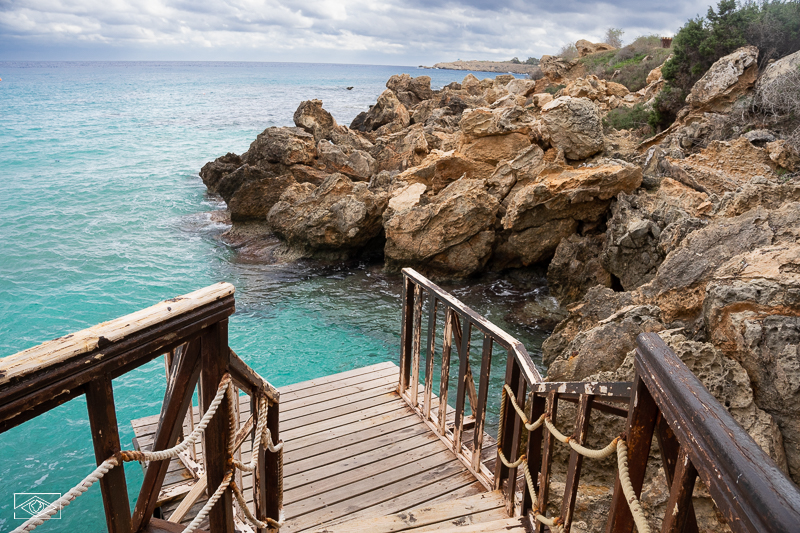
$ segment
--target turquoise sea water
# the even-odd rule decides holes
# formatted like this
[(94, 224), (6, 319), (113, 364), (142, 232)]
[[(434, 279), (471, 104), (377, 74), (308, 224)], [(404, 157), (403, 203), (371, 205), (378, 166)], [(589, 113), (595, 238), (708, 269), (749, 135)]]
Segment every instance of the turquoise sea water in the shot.
[[(383, 274), (379, 265), (320, 266), (315, 264), (265, 265), (242, 258), (217, 238), (227, 227), (212, 220), (210, 213), (225, 206), (207, 194), (197, 172), (204, 163), (231, 150), (241, 154), (265, 127), (292, 125), (292, 114), (302, 100), (318, 97), (343, 125), (374, 102), (391, 74), (431, 75), (434, 88), (463, 79), (465, 72), (382, 66), (226, 63), (18, 63), (0, 64), (0, 357), (222, 280), (236, 285), (237, 313), (231, 320), (230, 344), (253, 368), (278, 386), (388, 360), (396, 361), (399, 348), (400, 278)], [(14, 492), (66, 492), (95, 466), (84, 398), (78, 398), (0, 436), (0, 533), (14, 528)], [(114, 381), (116, 404), (123, 447), (129, 446), (133, 435), (128, 420), (159, 412), (164, 390), (163, 365), (159, 359)], [(521, 285), (490, 278), (450, 287), (471, 305), (524, 340), (535, 354), (543, 334), (503, 322), (512, 305), (542, 289), (534, 283)], [(41, 526), (42, 531), (106, 531), (98, 486), (63, 511), (61, 520)], [(131, 499), (134, 503), (143, 474), (137, 463), (125, 465)]]

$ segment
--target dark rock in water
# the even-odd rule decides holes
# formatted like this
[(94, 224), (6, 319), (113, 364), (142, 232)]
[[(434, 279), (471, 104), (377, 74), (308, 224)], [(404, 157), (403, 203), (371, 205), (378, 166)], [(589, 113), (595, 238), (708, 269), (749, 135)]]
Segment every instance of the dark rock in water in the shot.
[(351, 86), (346, 87), (347, 90), (351, 90), (355, 87)]
[(330, 139), (334, 129), (337, 127), (337, 123), (331, 114), (322, 107), (323, 101), (315, 99), (301, 102), (294, 114), (293, 119), (296, 126), (313, 135), (316, 141), (323, 139)]
[(209, 192), (213, 193), (217, 193), (218, 182), (225, 176), (243, 164), (242, 158), (238, 155), (234, 153), (227, 153), (227, 154), (215, 160), (204, 165), (200, 171), (200, 176), (203, 182), (206, 186)]
[(249, 165), (244, 165), (228, 175), (221, 181), (220, 194), (227, 203), (232, 221), (259, 220), (263, 221), (271, 208), (279, 199), (284, 190), (296, 182), (291, 174), (274, 174)]

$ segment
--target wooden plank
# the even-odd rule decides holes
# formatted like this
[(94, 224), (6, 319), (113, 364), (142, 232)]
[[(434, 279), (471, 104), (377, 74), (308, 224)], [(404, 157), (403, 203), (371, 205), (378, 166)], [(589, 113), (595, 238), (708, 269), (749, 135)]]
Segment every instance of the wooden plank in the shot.
[[(424, 526), (407, 530), (414, 533), (420, 533), (434, 531), (440, 532), (445, 531), (471, 532), (469, 531), (480, 532), (489, 529), (493, 531), (497, 531), (497, 527), (501, 525), (507, 528), (499, 531), (508, 532), (506, 531), (515, 532), (515, 528), (509, 527), (515, 524), (521, 528), (522, 525), (519, 518), (508, 518), (504, 508), (500, 507), (488, 511), (476, 512), (438, 523)], [(523, 532), (524, 528), (519, 530), (519, 533)]]
[[(563, 501), (560, 515), (563, 521), (565, 531), (570, 531), (574, 509), (576, 501), (583, 459), (583, 455), (572, 449), (570, 454)], [(586, 394), (581, 396), (574, 432), (571, 440), (575, 440), (579, 444), (584, 444), (590, 427), (590, 418), (594, 396)]]
[[(201, 337), (202, 359), (202, 370), (200, 378), (201, 388), (201, 404), (205, 413), (215, 396), (228, 366), (229, 357), (227, 320), (213, 326)], [(227, 414), (229, 408), (227, 394), (219, 405), (217, 413), (210, 421), (204, 434), (203, 445), (203, 455), (209, 489), (212, 493), (222, 484), (227, 468), (227, 452), (229, 435), (231, 430)], [(232, 492), (229, 487), (222, 494), (219, 500), (209, 513), (210, 530), (214, 533), (234, 533)]]
[(367, 515), (376, 516), (397, 512), (405, 508), (418, 506), (450, 489), (455, 489), (475, 482), (471, 475), (458, 465), (454, 466), (454, 463), (445, 463), (435, 468), (411, 475), (401, 482), (376, 489), (355, 501), (345, 501), (323, 509), (287, 521), (282, 529), (287, 528), (281, 533), (300, 531), (311, 528), (317, 528), (327, 522), (345, 517), (354, 518)]
[(479, 513), (502, 508), (504, 503), (501, 495), (496, 492), (487, 492), (464, 498), (456, 499), (430, 506), (425, 506), (394, 514), (366, 519), (348, 521), (333, 527), (328, 527), (318, 533), (364, 533), (379, 531), (389, 533), (412, 530), (417, 531), (425, 531), (436, 530), (424, 527), (443, 523), (450, 527), (450, 520), (458, 519), (470, 514)]
[[(355, 386), (345, 388), (332, 397), (324, 395), (309, 397), (297, 402), (292, 402), (287, 405), (281, 402), (281, 421), (285, 423), (295, 418), (312, 414), (321, 413), (328, 410), (395, 391), (397, 386), (397, 377), (396, 373), (392, 376), (369, 382), (368, 388)], [(302, 403), (306, 405), (297, 405)]]
[[(176, 444), (180, 431), (181, 423), (190, 404), (195, 384), (199, 378), (201, 363), (201, 344), (199, 340), (191, 341), (182, 356), (175, 374), (174, 388), (166, 390), (158, 429), (155, 436), (153, 450), (162, 450), (170, 448)], [(132, 517), (134, 531), (139, 531), (147, 526), (157, 504), (157, 499), (170, 461), (150, 462), (146, 471)]]
[(318, 497), (322, 493), (342, 487), (351, 483), (365, 479), (381, 473), (386, 473), (403, 467), (403, 465), (435, 455), (443, 460), (452, 460), (452, 456), (441, 455), (446, 449), (441, 442), (432, 435), (424, 434), (414, 438), (390, 445), (378, 450), (355, 457), (351, 459), (285, 478), (284, 485), (287, 501), (293, 505), (306, 498)]
[(278, 402), (280, 398), (278, 390), (265, 380), (244, 362), (232, 349), (228, 348), (230, 356), (230, 360), (228, 369), (235, 384), (250, 395), (260, 392), (266, 395), (271, 402)]
[[(486, 492), (480, 484), (476, 482), (473, 476), (467, 472), (460, 473), (420, 487), (416, 487), (409, 491), (395, 496), (379, 504), (370, 506), (364, 509), (350, 513), (338, 519), (325, 522), (323, 527), (361, 518), (383, 516), (426, 505), (430, 505), (481, 492)], [(316, 525), (312, 525), (302, 529), (313, 528), (320, 528)]]
[(481, 456), (481, 451), (483, 442), (487, 401), (491, 366), (493, 339), (488, 335), (484, 334), (482, 350), (482, 360), (479, 380), (479, 395), (477, 403), (477, 409), (475, 412), (475, 428), (473, 442), (473, 459), (472, 466), (474, 470), (480, 470)]
[(428, 308), (429, 310), (428, 337), (426, 354), (425, 377), (425, 388), (423, 413), (426, 419), (430, 419), (434, 359), (436, 335), (435, 337), (437, 310), (437, 300), (434, 293), (430, 291)]
[[(274, 452), (264, 449), (260, 458), (259, 465), (260, 470), (258, 474), (260, 483), (261, 475), (265, 480), (265, 498), (264, 507), (258, 506), (257, 510), (259, 514), (258, 518), (264, 520), (268, 517), (276, 521), (280, 520), (283, 507), (282, 476), (282, 452)], [(272, 441), (276, 444), (280, 442), (279, 419), (279, 403), (274, 403), (267, 408), (267, 427), (271, 434)]]
[(57, 365), (82, 354), (88, 353), (118, 341), (150, 327), (156, 326), (213, 302), (234, 294), (235, 289), (232, 284), (221, 282), (178, 297), (167, 300), (130, 314), (41, 344), (37, 346), (0, 359), (0, 386), (46, 368)]
[(320, 384), (312, 387), (286, 393), (282, 393), (281, 402), (287, 404), (294, 400), (308, 397), (339, 390), (345, 387), (368, 382), (386, 376), (397, 376), (397, 368), (385, 368), (371, 373), (353, 376), (339, 380)]
[[(440, 533), (524, 533), (526, 530), (519, 518), (505, 518), (487, 522), (481, 521), (477, 523), (469, 525), (462, 525), (446, 528), (427, 528), (406, 530), (410, 533), (417, 533), (423, 531), (437, 531)], [(452, 522), (454, 523), (461, 522), (465, 522), (474, 517), (469, 516)]]
[(207, 488), (207, 477), (204, 473), (199, 480), (195, 483), (187, 494), (181, 501), (177, 508), (171, 513), (168, 519), (168, 522), (179, 523), (183, 520), (187, 513), (191, 508), (203, 494), (206, 494)]
[[(121, 451), (112, 383), (109, 377), (91, 381), (86, 388), (86, 400), (95, 455), (98, 465)], [(124, 469), (123, 465), (118, 465), (107, 473), (100, 481), (100, 486), (103, 499), (107, 528), (110, 533), (129, 533), (131, 529), (131, 515)]]
[[(389, 361), (363, 367), (361, 367), (300, 382), (290, 385), (283, 386), (278, 389), (281, 395), (280, 400), (284, 404), (294, 398), (292, 395), (304, 390), (311, 389), (312, 394), (317, 394), (321, 385), (325, 385), (357, 377), (361, 377), (373, 374), (385, 375), (392, 372), (397, 373), (398, 369), (397, 365), (390, 361)], [(374, 379), (374, 376), (368, 379)]]
[(662, 533), (683, 533), (688, 517), (693, 514), (690, 509), (695, 481), (697, 477), (697, 471), (691, 462), (687, 450), (681, 449), (679, 453), (673, 481), (671, 486), (669, 499), (667, 503), (665, 516), (662, 525)]
[(378, 396), (364, 399), (332, 408), (321, 412), (313, 413), (289, 419), (282, 422), (283, 430), (287, 432), (301, 428), (307, 427), (312, 424), (319, 423), (330, 420), (340, 419), (346, 415), (372, 409), (376, 409), (380, 410), (382, 405), (396, 403), (399, 399), (396, 392), (389, 390)]

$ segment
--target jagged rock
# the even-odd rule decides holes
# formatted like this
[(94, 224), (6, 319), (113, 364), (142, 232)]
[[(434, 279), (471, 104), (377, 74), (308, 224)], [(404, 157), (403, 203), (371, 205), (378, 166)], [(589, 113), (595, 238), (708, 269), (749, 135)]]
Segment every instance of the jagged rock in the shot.
[(733, 192), (725, 193), (720, 201), (719, 205), (714, 214), (715, 217), (732, 217), (740, 215), (757, 207), (761, 207), (772, 210), (778, 209), (784, 204), (800, 201), (800, 183), (792, 182), (781, 183), (769, 180), (762, 176), (755, 176), (749, 182)]
[(429, 119), (437, 107), (437, 102), (434, 98), (420, 103), (413, 111), (410, 118), (410, 122), (412, 125), (417, 124), (425, 124)]
[(316, 141), (323, 139), (330, 139), (333, 132), (337, 125), (336, 121), (330, 113), (323, 109), (321, 100), (316, 99), (301, 102), (294, 114), (293, 119), (296, 126), (313, 135)]
[(471, 95), (476, 96), (482, 94), (483, 90), (481, 83), (473, 74), (469, 74), (461, 81), (461, 89)]
[(601, 151), (604, 145), (603, 140), (602, 122), (598, 108), (588, 99), (562, 96), (547, 104), (542, 109), (542, 119), (546, 127), (553, 145), (564, 152), (565, 156), (569, 159), (577, 160), (584, 159)]
[(698, 191), (720, 195), (730, 191), (734, 191), (758, 175), (776, 179), (775, 169), (777, 165), (770, 157), (766, 150), (755, 146), (743, 136), (733, 141), (713, 141), (704, 150), (683, 159), (666, 158), (666, 166), (671, 177)]
[(771, 244), (774, 234), (770, 226), (769, 212), (760, 207), (737, 217), (717, 220), (705, 227), (689, 234), (677, 248), (667, 255), (653, 280), (639, 289), (651, 301), (658, 304), (667, 323), (678, 319), (692, 321), (698, 316), (705, 296), (705, 287), (719, 267), (732, 257), (751, 250)]
[(509, 93), (514, 95), (529, 96), (534, 92), (537, 83), (533, 80), (517, 78), (505, 85), (505, 90)]
[(797, 172), (800, 167), (800, 157), (791, 145), (789, 145), (784, 139), (766, 143), (766, 149), (771, 160), (779, 166), (792, 172)]
[(470, 141), (466, 138), (457, 146), (457, 152), (474, 161), (486, 164), (493, 169), (499, 162), (512, 160), (523, 150), (531, 145), (530, 139), (527, 134), (519, 133), (511, 133), (501, 135), (483, 136)]
[(371, 154), (376, 160), (375, 170), (402, 171), (420, 164), (424, 161), (430, 149), (424, 129), (422, 124), (416, 124), (398, 133), (377, 138)]
[(330, 137), (332, 143), (342, 148), (348, 148), (356, 150), (361, 150), (369, 152), (373, 148), (373, 144), (360, 133), (351, 129), (346, 126), (338, 125), (332, 131)]
[(651, 84), (657, 82), (663, 78), (662, 70), (663, 64), (655, 68), (650, 71), (646, 79), (646, 84)]
[(494, 228), (499, 202), (486, 191), (486, 180), (460, 179), (447, 187), (437, 195), (399, 211), (387, 210), (383, 217), (386, 236), (385, 257), (388, 265), (393, 267), (416, 266), (438, 272), (459, 276), (467, 276), (481, 270), (489, 259), (495, 237)]
[(776, 140), (776, 138), (770, 131), (762, 129), (753, 130), (746, 133), (742, 136), (754, 145), (763, 147), (766, 143), (770, 143)]
[(625, 290), (632, 290), (653, 279), (664, 258), (690, 232), (703, 226), (703, 222), (698, 217), (703, 215), (701, 207), (709, 200), (707, 196), (666, 177), (655, 192), (641, 190), (631, 196), (621, 192), (612, 206), (612, 217), (607, 221), (606, 243), (602, 256), (602, 262), (607, 271), (616, 276)]
[(567, 60), (560, 57), (556, 57), (547, 55), (543, 55), (540, 60), (539, 66), (542, 71), (550, 82), (555, 83), (560, 81), (570, 76), (572, 71), (579, 63), (578, 59)]
[(414, 183), (405, 186), (393, 192), (392, 196), (389, 200), (388, 204), (388, 208), (396, 212), (404, 211), (418, 204), (422, 195), (426, 192), (427, 186), (421, 183)]
[(593, 75), (583, 78), (579, 78), (569, 83), (563, 90), (565, 95), (575, 98), (587, 98), (594, 101), (604, 99), (606, 95), (607, 87), (605, 81), (600, 79)]
[[(727, 356), (739, 362), (746, 370), (752, 384), (756, 404), (776, 419), (782, 434), (790, 475), (795, 482), (800, 482), (800, 247), (795, 241), (749, 250), (731, 259), (719, 269), (716, 278), (707, 286), (708, 295), (703, 306), (703, 316), (711, 342)], [(791, 209), (798, 209), (800, 204), (790, 204)]]
[(495, 259), (500, 268), (519, 264), (525, 266), (550, 258), (562, 239), (574, 233), (580, 221), (596, 221), (607, 209), (612, 198), (622, 191), (631, 192), (640, 185), (642, 177), (640, 167), (620, 161), (601, 161), (595, 166), (586, 166), (575, 169), (555, 164), (546, 167), (536, 176), (525, 180), (526, 184), (512, 190), (505, 215), (501, 221), (507, 238), (497, 246)]
[(553, 95), (549, 93), (537, 93), (532, 96), (533, 103), (536, 107), (541, 108), (554, 100)]
[(494, 87), (502, 87), (506, 85), (513, 80), (518, 79), (512, 74), (501, 74), (494, 77)]
[(582, 58), (595, 53), (607, 51), (616, 50), (617, 48), (606, 43), (593, 43), (587, 40), (581, 39), (576, 42), (575, 46), (578, 51), (580, 57)]
[(380, 234), (382, 215), (388, 200), (388, 193), (370, 191), (366, 182), (353, 182), (343, 174), (333, 174), (317, 188), (304, 184), (290, 186), (268, 213), (267, 221), (274, 233), (288, 242), (290, 246), (306, 252), (327, 252), (346, 253), (359, 250)]
[(515, 133), (526, 135), (530, 133), (531, 129), (536, 121), (534, 116), (523, 108), (518, 106), (496, 109), (479, 108), (466, 110), (462, 113), (459, 126), (464, 137), (470, 141), (482, 137)]
[(547, 381), (579, 381), (599, 372), (616, 370), (624, 361), (628, 353), (636, 347), (636, 336), (643, 332), (657, 332), (665, 329), (659, 308), (654, 305), (634, 305), (621, 309), (609, 317), (599, 321), (595, 327), (579, 332), (560, 354), (559, 352), (550, 365), (547, 376)]
[(605, 81), (606, 95), (610, 97), (612, 96), (620, 98), (624, 98), (631, 93), (630, 92), (627, 87), (621, 84), (611, 81)]
[(291, 174), (276, 175), (250, 165), (243, 165), (228, 175), (220, 182), (219, 192), (227, 204), (232, 221), (264, 220), (268, 212), (279, 199), (284, 190), (296, 182)]
[(410, 117), (407, 108), (402, 104), (393, 91), (386, 89), (379, 97), (376, 103), (363, 117), (360, 115), (351, 123), (350, 128), (355, 130), (368, 132), (377, 130), (382, 127), (393, 124), (400, 128), (406, 128), (410, 123)]
[(767, 67), (758, 79), (756, 83), (756, 101), (763, 100), (764, 91), (768, 89), (773, 84), (779, 81), (788, 75), (796, 73), (800, 65), (800, 51), (799, 51), (782, 58), (767, 66)]
[(362, 181), (368, 180), (376, 170), (376, 161), (370, 154), (362, 150), (344, 149), (323, 139), (318, 144), (317, 148), (318, 158), (317, 165), (327, 173), (331, 174), (338, 173), (342, 173), (355, 180)]
[(478, 161), (472, 160), (457, 152), (453, 151), (444, 152), (437, 150), (433, 150), (422, 163), (417, 166), (408, 169), (397, 176), (397, 180), (409, 183), (424, 183), (433, 194), (437, 194), (451, 183), (463, 177), (467, 179), (484, 179), (490, 177), (494, 169), (492, 165)]
[(590, 288), (599, 285), (605, 287), (611, 287), (612, 283), (611, 275), (601, 264), (600, 256), (605, 243), (605, 234), (581, 236), (574, 234), (561, 240), (556, 249), (555, 254), (548, 267), (547, 274), (548, 285), (550, 292), (562, 307), (580, 300)]
[(745, 92), (753, 86), (758, 75), (758, 49), (754, 46), (745, 46), (717, 60), (698, 82), (696, 82), (685, 101), (695, 110), (702, 109), (708, 111), (723, 112), (729, 108), (731, 104)]
[(277, 163), (285, 165), (302, 164), (309, 164), (317, 157), (316, 142), (313, 136), (300, 128), (270, 127), (263, 131), (250, 146), (245, 161), (252, 166), (266, 166)]
[(433, 98), (434, 94), (430, 87), (431, 79), (429, 76), (421, 76), (414, 78), (407, 74), (391, 76), (386, 85), (408, 109), (425, 100)]
[(206, 163), (200, 171), (200, 177), (210, 193), (217, 193), (217, 184), (224, 176), (230, 173), (243, 164), (242, 158), (238, 155), (234, 153), (228, 153), (211, 162)]

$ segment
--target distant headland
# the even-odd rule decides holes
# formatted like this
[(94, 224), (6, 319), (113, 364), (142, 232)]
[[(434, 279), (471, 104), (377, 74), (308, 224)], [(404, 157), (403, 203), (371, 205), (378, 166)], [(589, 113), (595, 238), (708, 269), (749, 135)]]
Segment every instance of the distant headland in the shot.
[(533, 64), (519, 63), (511, 61), (481, 61), (477, 60), (463, 61), (459, 60), (454, 62), (445, 62), (437, 63), (431, 67), (423, 66), (419, 68), (434, 69), (461, 70), (468, 71), (494, 72), (503, 73), (532, 74), (537, 66)]

